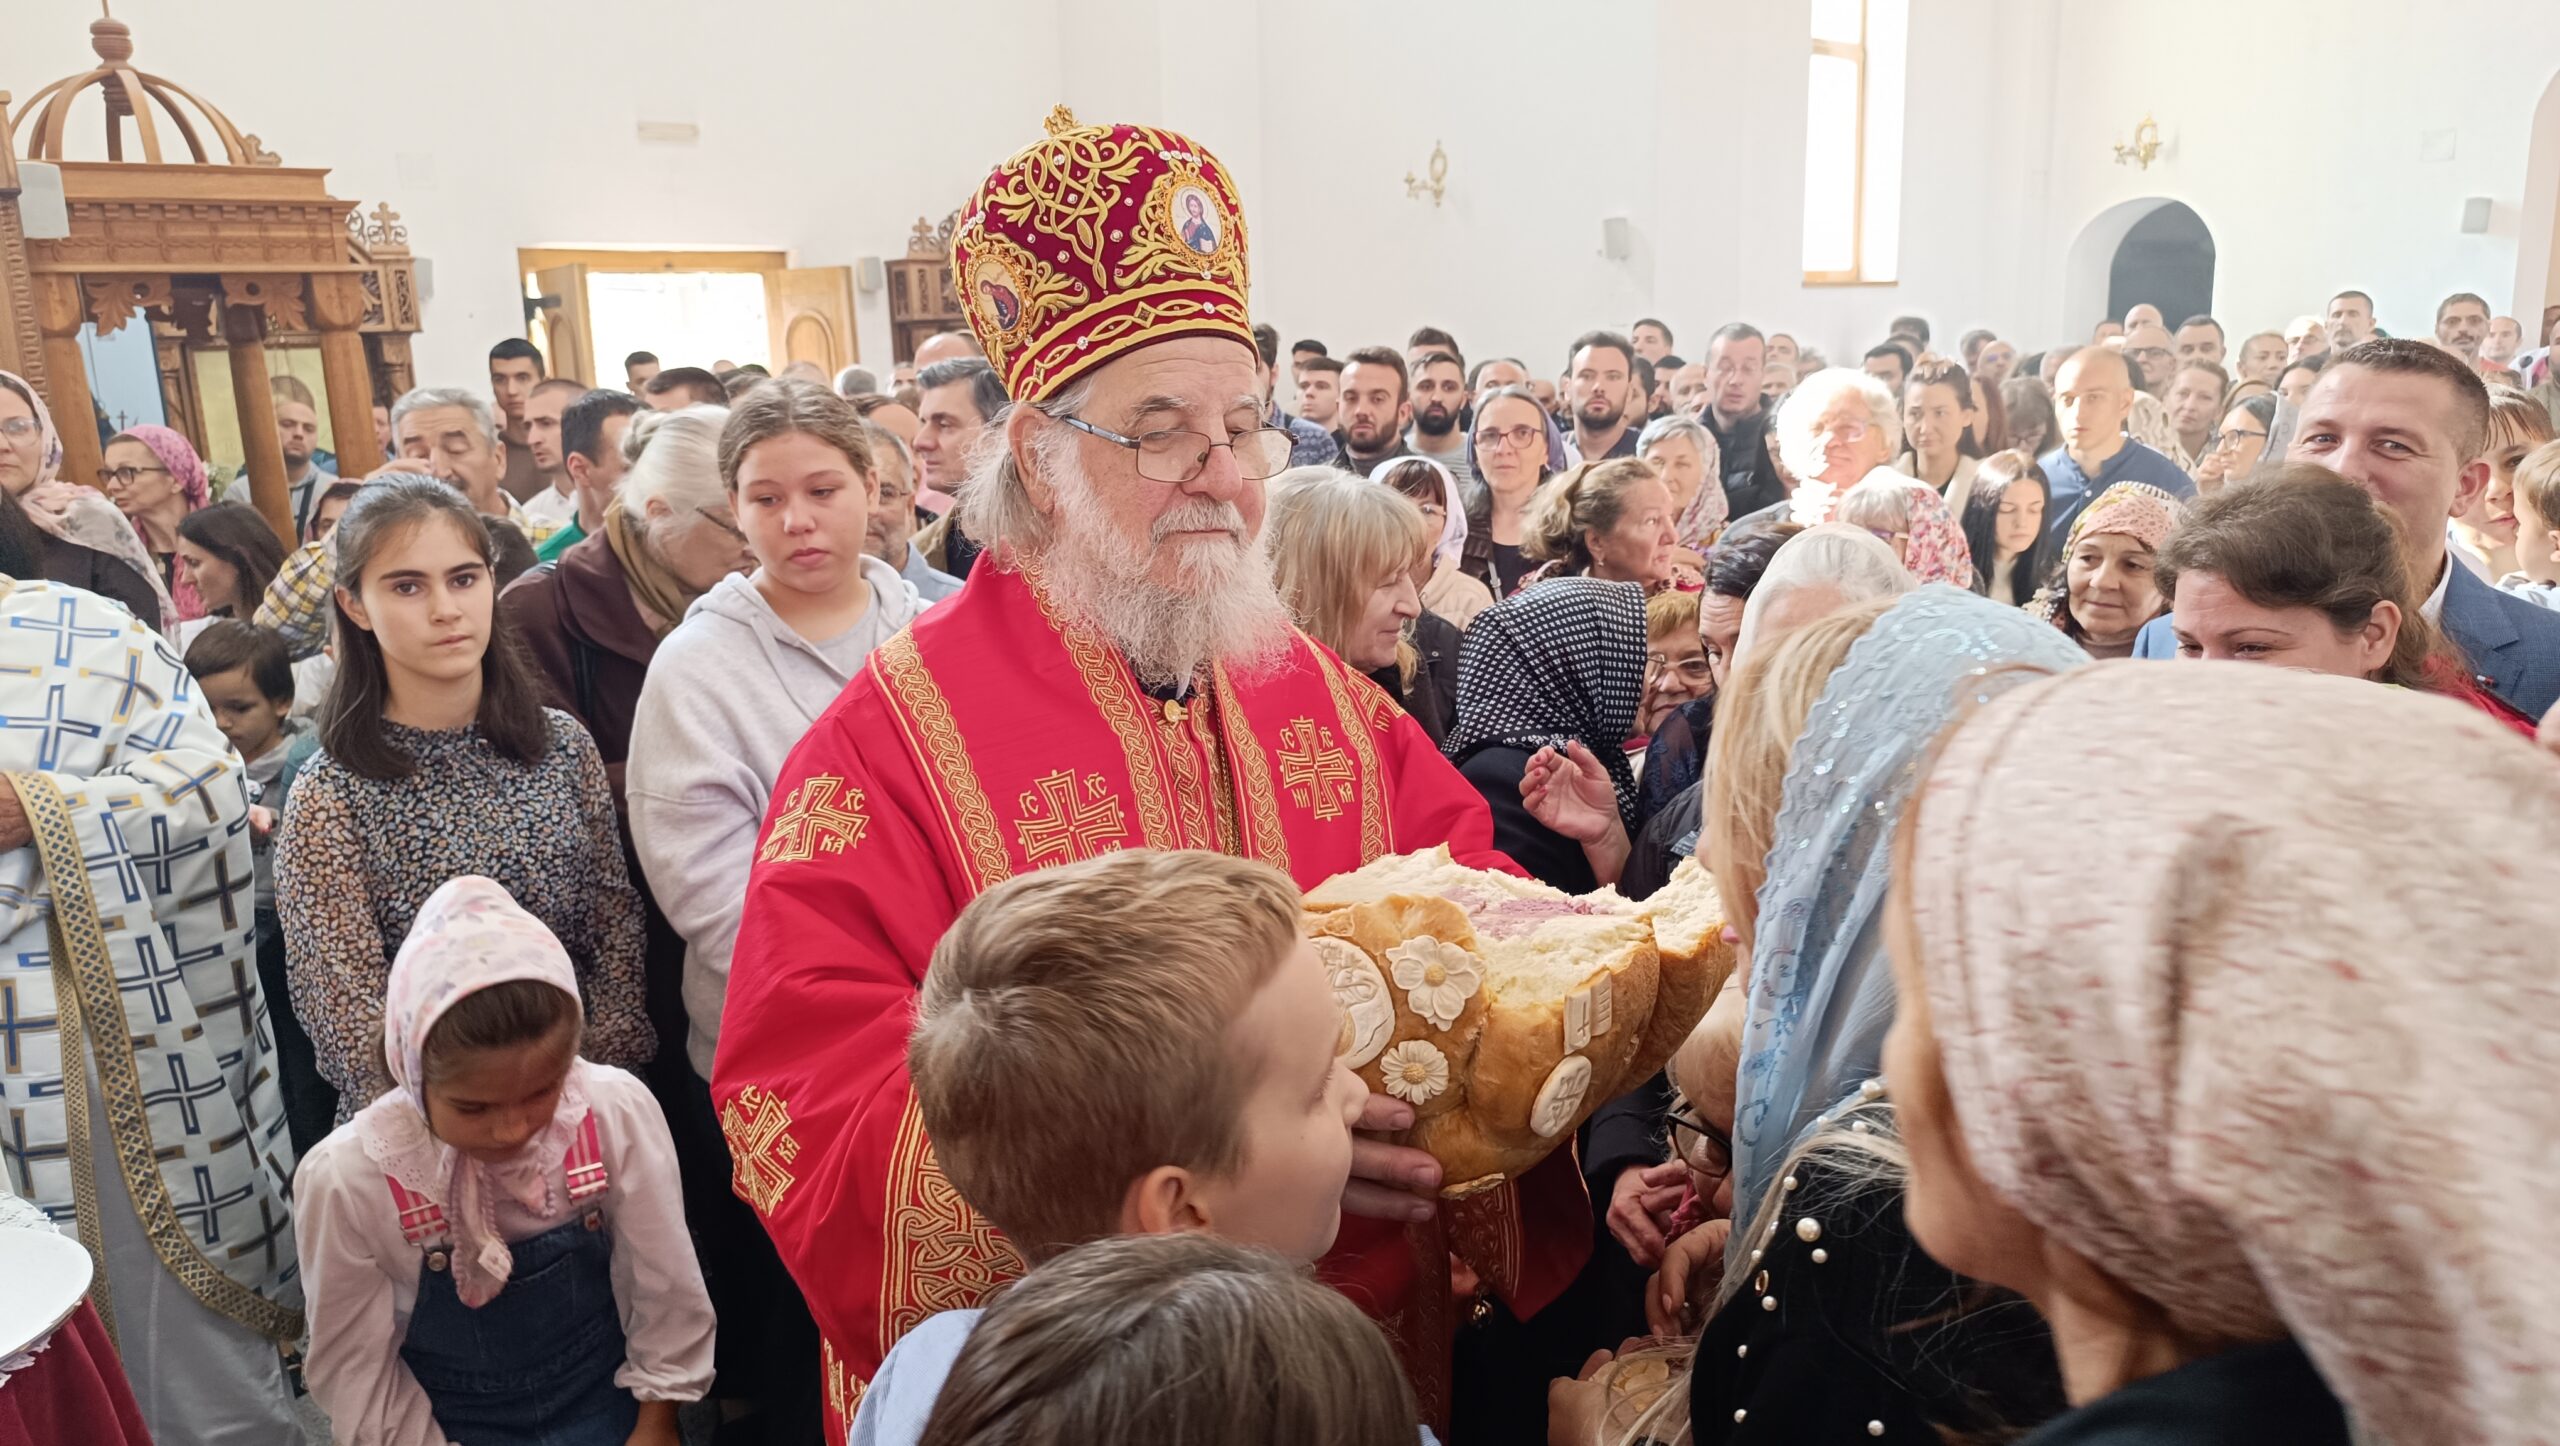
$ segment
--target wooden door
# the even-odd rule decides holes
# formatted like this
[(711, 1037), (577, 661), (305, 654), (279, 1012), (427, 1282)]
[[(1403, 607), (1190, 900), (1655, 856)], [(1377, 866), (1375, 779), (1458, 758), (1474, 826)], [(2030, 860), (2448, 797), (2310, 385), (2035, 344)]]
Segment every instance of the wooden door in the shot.
[(596, 372), (587, 309), (587, 267), (582, 264), (563, 264), (534, 271), (539, 297), (536, 325), (542, 329), (533, 339), (542, 343), (549, 360), (548, 374), (596, 384)]
[(809, 361), (831, 378), (841, 369), (854, 363), (857, 351), (854, 326), (852, 270), (848, 267), (787, 268), (767, 272), (768, 318), (772, 342), (772, 370), (778, 373), (793, 362)]

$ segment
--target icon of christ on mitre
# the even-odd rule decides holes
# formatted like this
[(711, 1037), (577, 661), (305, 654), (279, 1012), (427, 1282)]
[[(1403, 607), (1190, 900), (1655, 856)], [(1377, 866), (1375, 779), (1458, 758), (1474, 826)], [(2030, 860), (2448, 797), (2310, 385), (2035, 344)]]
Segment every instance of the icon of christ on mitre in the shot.
[[(1246, 224), (1227, 170), (1195, 141), (1155, 127), (1080, 125), (1060, 107), (1042, 139), (996, 167), (961, 211), (950, 259), (974, 332), (1013, 400), (958, 502), (965, 529), (988, 549), (960, 592), (882, 647), (798, 745), (775, 784), (731, 966), (712, 1087), (741, 1195), (757, 1210), (819, 1323), (837, 1431), (890, 1345), (934, 1311), (975, 1306), (1024, 1267), (1018, 1253), (970, 1210), (938, 1168), (905, 1072), (905, 1045), (919, 983), (936, 942), (969, 900), (1010, 876), (1118, 848), (1210, 849), (1271, 863), (1307, 890), (1397, 854), (1430, 853), (1453, 868), (1517, 872), (1492, 846), (1488, 807), (1385, 691), (1293, 628), (1260, 547), (1265, 481), (1288, 464), (1289, 435), (1267, 426), (1247, 308)], [(1565, 1288), (1587, 1257), (1593, 1227), (1564, 1126), (1539, 1150), (1511, 1150), (1487, 1180), (1449, 1180), (1425, 1148), (1374, 1140), (1361, 1147), (1338, 1242), (1319, 1270), (1388, 1326), (1427, 1405), (1444, 1402), (1454, 1304), (1443, 1264), (1454, 1249), (1514, 1316), (1527, 1320)], [(1475, 1187), (1410, 1227), (1406, 1210), (1457, 1183)], [(1411, 1122), (1414, 1107), (1380, 1091), (1368, 1123)]]

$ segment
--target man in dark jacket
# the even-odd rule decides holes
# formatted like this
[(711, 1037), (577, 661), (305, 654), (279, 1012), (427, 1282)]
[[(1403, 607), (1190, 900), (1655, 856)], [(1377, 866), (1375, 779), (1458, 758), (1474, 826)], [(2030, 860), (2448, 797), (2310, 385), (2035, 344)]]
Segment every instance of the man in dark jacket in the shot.
[(1744, 323), (1729, 323), (1711, 337), (1705, 365), (1708, 371), (1708, 399), (1700, 418), (1718, 440), (1730, 516), (1739, 518), (1785, 500), (1789, 493), (1771, 457), (1768, 430), (1771, 415), (1762, 402), (1761, 389), (1766, 361), (1766, 342), (1761, 332)]

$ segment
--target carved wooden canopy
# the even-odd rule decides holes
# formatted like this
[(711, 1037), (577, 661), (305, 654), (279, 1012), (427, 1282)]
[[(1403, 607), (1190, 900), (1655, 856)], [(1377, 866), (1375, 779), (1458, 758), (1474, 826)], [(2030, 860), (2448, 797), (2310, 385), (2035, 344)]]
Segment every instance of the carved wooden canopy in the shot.
[[(89, 26), (98, 67), (40, 88), (13, 121), (0, 93), (0, 366), (29, 376), (64, 421), (65, 476), (84, 480), (98, 464), (95, 433), (68, 420), (91, 412), (91, 394), (78, 342), (84, 322), (112, 334), (141, 312), (159, 340), (169, 418), (202, 446), (202, 407), (182, 355), (189, 348), (228, 346), (242, 438), (257, 504), (290, 536), (263, 346), (272, 337), (319, 341), (341, 471), (359, 476), (380, 461), (371, 418), (376, 376), (396, 391), (410, 385), (410, 338), (420, 327), (420, 306), (406, 229), (386, 204), (367, 214), (328, 193), (325, 168), (289, 167), (203, 97), (134, 66), (131, 30), (104, 18)], [(36, 240), (24, 234), (19, 158), (58, 167), (69, 222), (66, 234)], [(104, 107), (105, 160), (71, 159), (72, 111), (93, 95)]]

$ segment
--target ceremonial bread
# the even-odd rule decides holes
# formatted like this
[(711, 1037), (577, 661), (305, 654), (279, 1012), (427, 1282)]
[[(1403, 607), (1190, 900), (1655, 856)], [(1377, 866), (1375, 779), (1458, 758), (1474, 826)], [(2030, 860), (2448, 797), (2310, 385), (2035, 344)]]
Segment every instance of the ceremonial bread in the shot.
[(1565, 1141), (1599, 1106), (1658, 1072), (1700, 1019), (1733, 963), (1712, 878), (1693, 860), (1683, 862), (1661, 893), (1639, 905), (1609, 889), (1574, 897), (1534, 881), (1460, 866), (1442, 849), (1388, 857), (1327, 881), (1305, 894), (1306, 926), (1345, 1010), (1341, 1053), (1370, 1087), (1412, 1104), (1418, 1121), (1404, 1139), (1441, 1161), (1447, 1197), (1469, 1195), (1525, 1171)]

